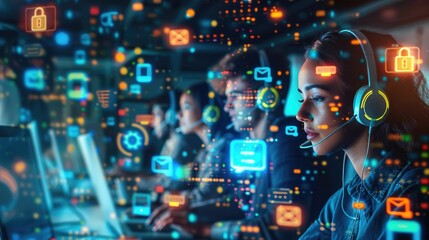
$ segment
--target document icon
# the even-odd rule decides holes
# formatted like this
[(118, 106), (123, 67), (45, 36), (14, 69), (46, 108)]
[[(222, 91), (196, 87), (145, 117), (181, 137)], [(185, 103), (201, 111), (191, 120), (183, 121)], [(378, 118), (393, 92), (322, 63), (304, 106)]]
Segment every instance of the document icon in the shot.
[(399, 216), (406, 219), (410, 219), (413, 217), (413, 213), (411, 210), (410, 198), (392, 197), (388, 197), (386, 203), (386, 212), (390, 215)]
[(231, 167), (235, 169), (237, 172), (241, 172), (245, 170), (262, 171), (266, 168), (267, 162), (266, 164), (267, 158), (267, 150), (266, 143), (261, 140), (233, 140), (230, 144), (230, 157)]
[(172, 177), (173, 173), (173, 161), (171, 157), (169, 156), (153, 156), (151, 160), (151, 167), (153, 172), (163, 174), (169, 177)]
[(254, 70), (254, 79), (258, 81), (272, 82), (271, 71), (272, 70), (268, 67), (256, 67)]
[(171, 46), (184, 46), (189, 44), (190, 40), (190, 34), (188, 29), (177, 29), (173, 30), (170, 30), (169, 35), (169, 42)]
[(298, 137), (298, 130), (297, 126), (289, 125), (290, 126), (286, 126), (285, 129), (285, 134), (291, 136)]
[(299, 206), (287, 205), (278, 205), (276, 208), (276, 222), (278, 226), (287, 227), (300, 227), (302, 224), (302, 210)]

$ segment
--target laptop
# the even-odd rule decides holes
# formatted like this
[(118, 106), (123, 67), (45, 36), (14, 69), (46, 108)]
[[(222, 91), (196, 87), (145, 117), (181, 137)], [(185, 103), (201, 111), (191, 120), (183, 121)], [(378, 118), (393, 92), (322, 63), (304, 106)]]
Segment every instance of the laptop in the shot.
[[(41, 176), (40, 179), (42, 186), (43, 195), (45, 200), (48, 211), (51, 217), (51, 222), (56, 226), (60, 225), (79, 224), (85, 222), (84, 218), (80, 212), (70, 203), (69, 199), (64, 200), (63, 198), (61, 202), (54, 201), (53, 195), (49, 187), (46, 175), (44, 162), (44, 158), (40, 142), (39, 134), (36, 121), (32, 121), (27, 126), (34, 150), (35, 154), (35, 159), (39, 171)], [(69, 196), (70, 187), (66, 181), (63, 185), (63, 191), (68, 191), (64, 196)], [(54, 149), (54, 154), (59, 155), (58, 149)], [(61, 166), (56, 166), (61, 168), (60, 172), (64, 171), (61, 163)], [(58, 207), (66, 205), (68, 207)]]
[[(161, 232), (153, 232), (150, 227), (145, 224), (145, 218), (135, 219), (137, 218), (129, 218), (126, 216), (120, 216), (114, 204), (108, 185), (95, 144), (93, 140), (92, 134), (86, 134), (78, 136), (78, 143), (80, 148), (92, 183), (94, 188), (95, 194), (100, 206), (105, 223), (109, 229), (111, 234), (115, 235), (117, 237), (127, 236), (138, 237), (145, 239), (172, 239), (173, 233)], [(183, 233), (180, 233), (182, 238), (190, 238)], [(174, 235), (179, 234), (177, 231)]]
[(28, 130), (15, 127), (7, 127), (1, 126), (0, 131), (0, 222), (6, 232), (3, 237), (5, 239), (49, 239), (54, 236), (46, 200), (44, 187), (42, 183), (44, 178), (43, 173), (39, 171), (38, 163), (36, 160), (36, 154), (33, 148), (32, 141)]
[(69, 199), (72, 198), (79, 198), (83, 197), (88, 199), (93, 197), (93, 190), (89, 179), (70, 179), (73, 177), (67, 177), (63, 162), (64, 162), (61, 153), (58, 141), (58, 137), (55, 134), (54, 130), (50, 129), (49, 132), (49, 136), (51, 144), (51, 147), (54, 157), (55, 164), (57, 169), (58, 175), (59, 184), (61, 189), (61, 195)]

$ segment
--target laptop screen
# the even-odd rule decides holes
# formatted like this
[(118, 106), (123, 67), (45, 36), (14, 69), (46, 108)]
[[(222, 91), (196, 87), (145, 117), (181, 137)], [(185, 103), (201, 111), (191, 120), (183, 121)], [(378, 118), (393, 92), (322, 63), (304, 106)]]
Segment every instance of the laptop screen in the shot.
[(40, 175), (28, 130), (24, 129), (8, 127), (0, 127), (0, 221), (5, 226), (7, 233), (9, 239), (48, 239), (53, 236), (53, 232), (43, 193), (40, 179)]

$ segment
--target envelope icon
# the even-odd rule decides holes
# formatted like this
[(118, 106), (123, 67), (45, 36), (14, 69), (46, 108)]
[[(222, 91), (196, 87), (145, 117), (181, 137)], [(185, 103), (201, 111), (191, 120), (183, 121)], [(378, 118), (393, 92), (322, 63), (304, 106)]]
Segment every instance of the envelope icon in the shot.
[(410, 219), (413, 217), (413, 213), (411, 210), (410, 198), (394, 197), (389, 197), (386, 202), (386, 211), (389, 215), (398, 216), (399, 216), (406, 219)]
[(278, 226), (287, 227), (300, 227), (302, 224), (302, 211), (301, 207), (297, 206), (289, 205), (278, 205), (276, 208), (276, 222)]
[(268, 67), (256, 67), (254, 70), (254, 79), (258, 81), (272, 82), (271, 71), (272, 70)]
[(171, 177), (173, 174), (173, 161), (171, 157), (169, 156), (153, 156), (151, 160), (151, 167), (153, 172), (163, 174), (169, 177)]
[(173, 29), (175, 30), (170, 30), (169, 35), (169, 42), (171, 46), (181, 46), (188, 45), (190, 41), (190, 34), (188, 29)]
[(286, 126), (285, 129), (285, 134), (291, 136), (298, 137), (298, 130), (297, 126), (289, 125), (290, 126)]

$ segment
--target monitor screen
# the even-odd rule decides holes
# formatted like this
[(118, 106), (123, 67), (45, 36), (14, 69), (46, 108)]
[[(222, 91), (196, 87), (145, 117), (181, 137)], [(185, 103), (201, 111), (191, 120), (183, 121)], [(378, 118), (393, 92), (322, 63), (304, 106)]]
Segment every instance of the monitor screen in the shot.
[(49, 239), (52, 235), (52, 230), (49, 215), (43, 194), (40, 178), (40, 172), (38, 168), (30, 136), (27, 130), (18, 128), (4, 127), (0, 127), (0, 209), (1, 223), (5, 226), (9, 239)]

